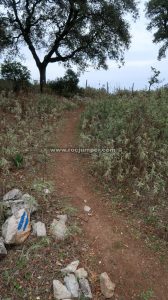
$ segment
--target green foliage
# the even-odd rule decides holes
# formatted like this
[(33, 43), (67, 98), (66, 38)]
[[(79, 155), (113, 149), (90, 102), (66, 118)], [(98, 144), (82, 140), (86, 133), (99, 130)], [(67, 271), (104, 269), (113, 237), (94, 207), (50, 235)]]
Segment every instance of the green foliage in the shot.
[[(131, 39), (129, 28), (128, 18), (126, 19), (127, 14), (131, 15), (134, 19), (137, 17), (137, 4), (135, 0), (103, 1), (57, 1), (52, 0), (44, 1), (43, 0), (35, 1), (33, 5), (31, 1), (20, 1), (2, 0), (1, 3), (2, 8), (15, 42), (13, 46), (15, 51), (14, 53), (18, 52), (20, 44), (26, 44), (30, 51), (35, 61), (40, 73), (41, 89), (46, 80), (45, 75), (48, 63), (61, 62), (68, 66), (73, 62), (83, 70), (92, 63), (94, 67), (101, 68), (107, 68), (107, 60), (110, 59), (123, 63), (124, 51), (129, 47)], [(44, 57), (39, 56), (39, 52), (44, 53)]]
[(1, 55), (3, 51), (11, 45), (11, 34), (10, 34), (8, 29), (7, 26), (6, 21), (3, 15), (1, 13), (0, 16), (0, 38), (1, 36), (0, 41), (0, 55)]
[(73, 102), (69, 101), (68, 101), (65, 99), (60, 100), (62, 101), (58, 101), (58, 99), (52, 96), (46, 95), (40, 95), (38, 99), (37, 107), (39, 115), (46, 114), (59, 114), (63, 111), (66, 110), (70, 110), (75, 108), (75, 104)]
[(79, 81), (78, 76), (73, 70), (69, 69), (68, 69), (65, 74), (64, 77), (58, 78), (58, 79), (54, 81), (50, 81), (48, 82), (48, 86), (56, 93), (60, 95), (67, 96), (71, 96), (75, 94), (78, 90), (78, 83)]
[(168, 1), (166, 0), (149, 0), (146, 4), (146, 16), (151, 20), (147, 28), (149, 30), (157, 29), (155, 30), (153, 42), (156, 43), (163, 43), (159, 51), (158, 58), (160, 59), (166, 57), (166, 51), (168, 47)]
[[(73, 109), (76, 105), (72, 101), (64, 99), (59, 99), (53, 96), (35, 94), (37, 95), (30, 95), (29, 98), (21, 96), (23, 98), (15, 98), (15, 95), (11, 93), (8, 98), (4, 93), (0, 95), (1, 118), (0, 123), (1, 127), (0, 140), (1, 147), (0, 148), (0, 169), (1, 175), (8, 176), (12, 170), (14, 165), (17, 167), (32, 168), (34, 164), (46, 162), (49, 151), (46, 147), (46, 143), (47, 143), (54, 126), (58, 126), (58, 121), (65, 110)], [(55, 119), (54, 123), (51, 128), (49, 124), (49, 119)]]
[(2, 62), (1, 69), (1, 75), (3, 79), (8, 80), (20, 82), (28, 82), (30, 79), (30, 72), (27, 67), (22, 65), (20, 62), (5, 60), (3, 64)]
[(150, 91), (152, 86), (156, 84), (159, 84), (160, 82), (159, 78), (158, 78), (160, 74), (160, 71), (156, 70), (156, 68), (152, 67), (151, 68), (151, 72), (152, 70), (153, 74), (149, 80), (148, 82), (149, 84), (149, 91)]
[(159, 98), (155, 92), (147, 96), (145, 93), (141, 93), (137, 96), (131, 98), (126, 96), (120, 97), (115, 96), (110, 99), (98, 101), (97, 103), (90, 103), (82, 117), (81, 123), (83, 144), (88, 147), (97, 148), (107, 148), (113, 150), (109, 153), (103, 153), (99, 152), (93, 154), (94, 162), (94, 166), (105, 179), (110, 183), (117, 181), (119, 184), (128, 184), (137, 197), (150, 194), (150, 197), (155, 197), (155, 195), (160, 195), (165, 196), (168, 188), (168, 124), (167, 120), (168, 112), (168, 94), (164, 90)]
[(33, 187), (34, 190), (40, 193), (44, 194), (44, 190), (47, 189), (49, 189), (51, 191), (53, 190), (53, 186), (51, 182), (45, 181), (42, 179), (37, 179), (39, 180), (35, 180), (32, 187)]
[(30, 73), (30, 72), (26, 66), (23, 66), (20, 62), (5, 60), (3, 64), (2, 62), (1, 69), (1, 75), (2, 79), (6, 80), (10, 82), (11, 81), (13, 85), (13, 89), (14, 91), (18, 91), (22, 88), (28, 86), (30, 78), (31, 78)]
[(154, 294), (153, 290), (151, 289), (147, 290), (146, 292), (142, 292), (141, 297), (142, 300), (149, 300), (153, 298)]
[(16, 167), (19, 168), (23, 166), (23, 162), (24, 162), (22, 154), (18, 153), (13, 157), (13, 162)]

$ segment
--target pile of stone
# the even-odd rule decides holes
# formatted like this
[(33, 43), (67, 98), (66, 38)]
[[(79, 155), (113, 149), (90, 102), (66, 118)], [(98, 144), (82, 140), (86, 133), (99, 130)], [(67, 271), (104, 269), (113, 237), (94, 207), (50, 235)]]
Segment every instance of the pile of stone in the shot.
[(92, 299), (92, 294), (88, 279), (87, 280), (88, 275), (87, 271), (83, 268), (78, 268), (79, 264), (79, 260), (75, 261), (74, 261), (68, 265), (68, 266), (63, 269), (61, 269), (61, 271), (64, 276), (64, 283), (58, 280), (53, 280), (53, 282), (54, 298), (58, 300), (64, 299), (68, 300), (69, 299)]
[[(4, 245), (21, 244), (27, 239), (31, 232), (31, 226), (33, 230), (32, 233), (38, 237), (44, 237), (47, 235), (46, 228), (45, 224), (39, 221), (37, 222), (31, 222), (30, 218), (33, 213), (37, 211), (38, 207), (36, 200), (28, 194), (24, 194), (18, 189), (13, 189), (5, 194), (1, 200), (1, 202), (6, 212), (7, 218), (5, 222), (2, 226), (2, 236), (0, 239), (0, 259), (7, 255), (7, 251)], [(68, 235), (68, 229), (66, 224), (67, 220), (67, 215), (57, 215), (56, 219), (54, 219), (50, 227), (50, 233), (58, 240), (64, 240)]]
[[(74, 261), (61, 270), (61, 271), (64, 276), (63, 283), (61, 281), (57, 280), (53, 280), (53, 284), (54, 298), (58, 300), (69, 299), (91, 299), (93, 298), (90, 286), (88, 279), (88, 275), (87, 271), (83, 268), (78, 268), (79, 264), (79, 260), (75, 261)], [(102, 273), (100, 276), (100, 285), (101, 291), (105, 299), (111, 299), (114, 295), (115, 288), (115, 284), (111, 281), (107, 273)]]

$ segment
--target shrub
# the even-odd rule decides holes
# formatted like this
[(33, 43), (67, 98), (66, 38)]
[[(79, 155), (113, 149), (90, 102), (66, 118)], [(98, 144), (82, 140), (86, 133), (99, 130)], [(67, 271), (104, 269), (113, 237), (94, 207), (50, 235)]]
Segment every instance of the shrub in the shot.
[(10, 82), (11, 81), (13, 85), (13, 90), (16, 91), (20, 90), (21, 86), (23, 87), (27, 86), (31, 77), (30, 74), (30, 72), (27, 67), (22, 65), (20, 62), (5, 60), (3, 64), (2, 62), (1, 69), (1, 75), (2, 79), (6, 80)]
[(160, 97), (156, 97), (158, 93), (153, 93), (147, 96), (145, 93), (139, 93), (139, 95), (134, 97), (128, 97), (126, 96), (100, 100), (96, 103), (90, 103), (86, 111), (82, 116), (81, 127), (83, 131), (82, 136), (83, 143), (88, 146), (100, 148), (113, 148), (112, 153), (98, 153), (94, 154), (95, 163), (94, 165), (101, 175), (105, 177), (108, 182), (117, 181), (120, 183), (127, 183), (137, 196), (148, 194), (155, 196), (156, 194), (165, 195), (168, 187), (168, 124), (167, 120), (168, 112), (168, 94), (162, 90)]
[(65, 74), (64, 77), (56, 78), (58, 79), (54, 81), (50, 81), (49, 80), (48, 85), (54, 92), (59, 94), (60, 95), (67, 96), (71, 96), (75, 94), (77, 92), (78, 88), (78, 83), (79, 81), (78, 76), (73, 70), (69, 69), (68, 69)]

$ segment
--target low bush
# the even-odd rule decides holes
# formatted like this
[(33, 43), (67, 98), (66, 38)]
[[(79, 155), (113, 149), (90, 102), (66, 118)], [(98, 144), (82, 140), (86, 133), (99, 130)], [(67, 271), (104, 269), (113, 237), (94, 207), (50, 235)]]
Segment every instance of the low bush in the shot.
[(70, 97), (77, 93), (78, 89), (78, 84), (79, 80), (78, 76), (73, 70), (69, 69), (68, 69), (65, 74), (64, 77), (57, 78), (56, 80), (52, 81), (48, 81), (48, 85), (53, 92), (66, 97)]
[(107, 152), (103, 153), (99, 152), (93, 154), (94, 164), (94, 170), (99, 174), (112, 186), (116, 183), (129, 189), (135, 195), (139, 198), (148, 197), (148, 205), (150, 205), (150, 199), (155, 199), (155, 204), (158, 204), (159, 197), (166, 200), (168, 188), (168, 93), (164, 90), (161, 91), (148, 93), (142, 92), (134, 97), (122, 96), (115, 96), (92, 103), (89, 103), (85, 112), (83, 113), (81, 121), (81, 139), (84, 146), (95, 148), (109, 148), (114, 150), (109, 153)]

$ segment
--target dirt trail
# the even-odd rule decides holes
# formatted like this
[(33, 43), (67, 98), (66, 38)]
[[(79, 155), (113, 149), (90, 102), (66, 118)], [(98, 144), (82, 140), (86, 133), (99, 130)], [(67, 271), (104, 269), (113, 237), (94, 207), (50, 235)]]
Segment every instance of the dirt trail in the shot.
[[(83, 228), (90, 247), (90, 251), (94, 251), (95, 255), (95, 268), (98, 274), (105, 271), (108, 272), (111, 278), (116, 284), (116, 291), (114, 299), (119, 300), (142, 299), (168, 300), (168, 270), (160, 261), (157, 255), (144, 245), (143, 241), (136, 239), (131, 230), (131, 227), (123, 217), (112, 212), (110, 204), (105, 198), (103, 194), (99, 193), (95, 190), (96, 185), (95, 180), (87, 173), (86, 168), (82, 167), (89, 161), (81, 155), (70, 153), (62, 153), (58, 154), (52, 154), (55, 159), (55, 164), (53, 164), (54, 174), (54, 178), (58, 191), (61, 196), (70, 196), (72, 205), (77, 207), (82, 215), (86, 199), (88, 205), (92, 208), (93, 216), (88, 217), (88, 221), (83, 223)], [(65, 123), (58, 136), (58, 143), (59, 147), (70, 147), (75, 148), (77, 134), (78, 134), (77, 128), (80, 117), (81, 110), (77, 110), (66, 114)], [(142, 291), (146, 292), (150, 290), (154, 291), (154, 297), (142, 297)], [(99, 299), (105, 299), (100, 296), (94, 295), (94, 300)]]

